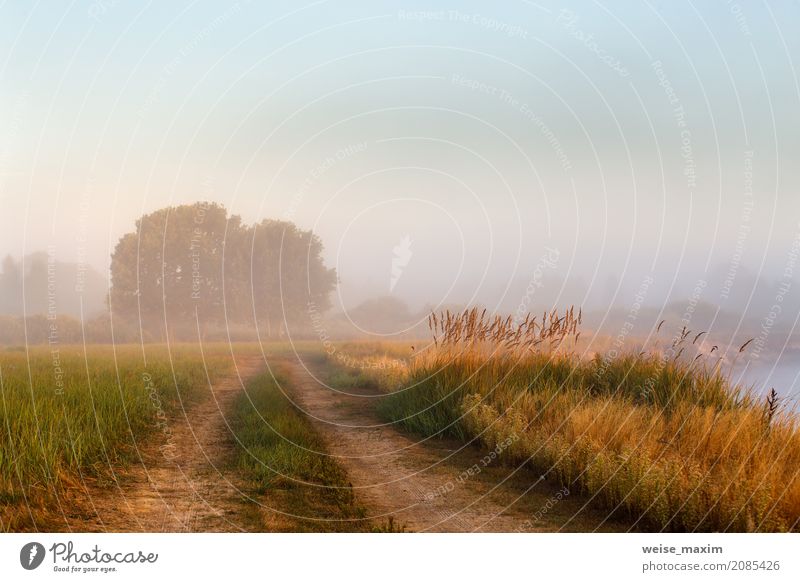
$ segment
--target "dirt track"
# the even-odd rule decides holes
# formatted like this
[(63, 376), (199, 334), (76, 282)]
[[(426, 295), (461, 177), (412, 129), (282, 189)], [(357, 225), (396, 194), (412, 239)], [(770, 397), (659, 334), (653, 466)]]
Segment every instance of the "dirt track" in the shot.
[[(377, 523), (385, 523), (390, 516), (410, 531), (455, 532), (490, 531), (592, 531), (604, 521), (605, 513), (581, 509), (584, 501), (567, 495), (558, 500), (559, 489), (543, 481), (531, 487), (531, 473), (526, 470), (517, 471), (482, 463), (483, 455), (477, 448), (450, 441), (434, 440), (423, 441), (389, 426), (382, 426), (374, 410), (375, 392), (348, 395), (335, 391), (314, 378), (301, 362), (291, 364), (293, 390), (298, 402), (324, 437), (330, 454), (334, 455), (348, 472), (358, 500)], [(620, 526), (608, 521), (600, 527), (600, 531), (615, 531)], [(474, 466), (480, 467), (478, 472), (464, 472)]]
[[(109, 486), (89, 486), (75, 507), (76, 515), (66, 515), (66, 529), (73, 531), (146, 532), (199, 532), (252, 531), (258, 528), (258, 505), (247, 498), (243, 484), (229, 466), (236, 453), (226, 421), (232, 402), (247, 380), (264, 367), (261, 358), (237, 358), (236, 372), (219, 380), (206, 398), (188, 410), (188, 414), (171, 424), (171, 441), (175, 455), (167, 459), (157, 448), (163, 443), (155, 439), (140, 450), (142, 461), (119, 475), (116, 483)], [(86, 510), (94, 515), (86, 520)]]
[[(391, 426), (383, 426), (374, 409), (376, 393), (340, 394), (315, 379), (302, 363), (290, 362), (291, 383), (287, 388), (322, 435), (329, 451), (347, 471), (359, 504), (367, 509), (368, 515), (376, 525), (385, 524), (390, 517), (408, 531), (459, 532), (484, 531), (592, 531), (602, 523), (606, 514), (582, 508), (584, 502), (543, 481), (531, 486), (531, 473), (525, 469), (515, 472), (496, 463), (482, 464), (483, 454), (477, 448), (446, 440), (422, 441)], [(278, 518), (263, 510), (258, 499), (248, 496), (249, 485), (235, 472), (236, 449), (226, 422), (234, 398), (246, 382), (264, 367), (260, 358), (237, 359), (237, 373), (217, 381), (209, 395), (170, 425), (176, 457), (166, 458), (159, 452), (160, 440), (155, 438), (140, 450), (142, 462), (117, 474), (117, 480), (110, 485), (90, 484), (72, 505), (68, 499), (62, 506), (70, 508), (59, 530), (86, 532), (225, 532), (285, 530), (285, 525), (270, 523)], [(622, 528), (613, 522), (605, 522), (599, 531), (614, 531)]]

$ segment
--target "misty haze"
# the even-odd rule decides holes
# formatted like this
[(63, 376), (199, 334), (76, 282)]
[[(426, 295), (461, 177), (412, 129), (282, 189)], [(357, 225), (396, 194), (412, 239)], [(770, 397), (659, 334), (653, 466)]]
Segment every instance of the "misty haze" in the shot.
[(503, 532), (515, 534), (569, 532), (797, 532), (800, 527), (800, 436), (796, 415), (800, 381), (800, 177), (800, 91), (795, 72), (800, 39), (793, 31), (800, 7), (791, 3), (643, 4), (446, 2), (403, 6), (391, 2), (223, 3), (210, 1), (145, 4), (101, 0), (47, 8), (15, 1), (0, 8), (0, 217), (0, 532)]

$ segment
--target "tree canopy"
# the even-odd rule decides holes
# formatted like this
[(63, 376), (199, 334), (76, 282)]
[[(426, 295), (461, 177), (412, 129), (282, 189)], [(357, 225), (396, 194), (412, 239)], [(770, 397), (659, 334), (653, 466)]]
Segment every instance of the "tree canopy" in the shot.
[(141, 217), (136, 223), (136, 230), (121, 237), (112, 256), (110, 305), (113, 315), (141, 322), (144, 329), (174, 332), (179, 329), (236, 324), (252, 325), (270, 336), (280, 333), (288, 325), (308, 323), (308, 305), (313, 304), (318, 311), (330, 308), (329, 296), (336, 282), (335, 270), (325, 267), (322, 257), (323, 245), (317, 236), (286, 221), (268, 220), (252, 225), (245, 225), (239, 216), (230, 215), (221, 204), (199, 202), (195, 204), (164, 208)]

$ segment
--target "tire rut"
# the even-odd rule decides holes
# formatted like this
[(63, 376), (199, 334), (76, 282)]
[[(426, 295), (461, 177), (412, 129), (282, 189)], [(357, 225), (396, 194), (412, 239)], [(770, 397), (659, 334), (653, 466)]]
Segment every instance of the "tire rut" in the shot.
[(475, 447), (449, 440), (421, 440), (382, 423), (375, 411), (376, 393), (345, 394), (335, 391), (319, 381), (302, 363), (292, 362), (290, 366), (293, 392), (297, 401), (325, 440), (328, 450), (348, 472), (357, 498), (377, 523), (391, 518), (411, 531), (445, 532), (580, 531), (617, 531), (625, 528), (607, 519), (605, 513), (583, 507), (582, 500), (566, 495), (558, 496), (559, 488), (546, 481), (533, 479), (529, 469), (513, 470), (495, 463), (482, 464), (484, 454)]
[(257, 503), (247, 496), (248, 485), (230, 468), (237, 452), (228, 427), (228, 418), (235, 399), (246, 383), (264, 367), (262, 358), (243, 357), (236, 360), (236, 372), (221, 378), (207, 389), (210, 393), (178, 419), (170, 423), (170, 435), (168, 439), (174, 454), (164, 455), (159, 448), (164, 439), (148, 439), (140, 448), (141, 462), (117, 473), (111, 486), (90, 485), (74, 506), (75, 512), (66, 516), (67, 531), (126, 532), (219, 532), (258, 531), (260, 522)]

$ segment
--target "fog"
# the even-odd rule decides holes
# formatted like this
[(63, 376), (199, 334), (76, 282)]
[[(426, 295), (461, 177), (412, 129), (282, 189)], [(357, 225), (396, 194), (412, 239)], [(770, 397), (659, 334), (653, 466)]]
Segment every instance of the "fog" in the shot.
[[(671, 5), (668, 13), (656, 5), (605, 7), (588, 2), (498, 5), (464, 2), (419, 3), (399, 11), (394, 3), (288, 3), (216, 5), (204, 2), (141, 6), (114, 2), (39, 8), (32, 18), (0, 22), (0, 45), (7, 56), (0, 69), (0, 252), (18, 262), (41, 251), (92, 276), (90, 311), (104, 308), (111, 256), (120, 237), (134, 230), (139, 216), (171, 205), (216, 201), (250, 225), (267, 218), (289, 221), (320, 236), (325, 264), (339, 274), (327, 318), (357, 319), (366, 333), (401, 334), (428, 309), (479, 304), (499, 313), (574, 304), (585, 308), (590, 326), (613, 337), (634, 311), (637, 335), (646, 336), (665, 314), (678, 326), (691, 306), (686, 326), (708, 328), (725, 343), (760, 334), (766, 325), (771, 357), (798, 349), (792, 339), (800, 307), (798, 167), (800, 92), (794, 71), (800, 43), (786, 23), (798, 21), (800, 6), (787, 3), (771, 7)], [(409, 317), (379, 318), (372, 312), (378, 299)], [(62, 299), (62, 313), (80, 314), (73, 299)], [(26, 315), (43, 310), (29, 299)]]

